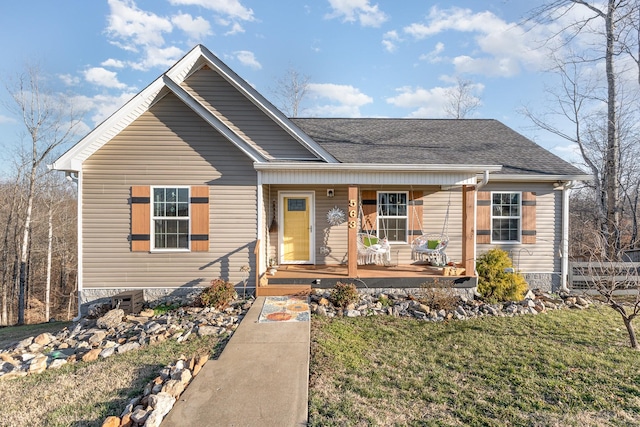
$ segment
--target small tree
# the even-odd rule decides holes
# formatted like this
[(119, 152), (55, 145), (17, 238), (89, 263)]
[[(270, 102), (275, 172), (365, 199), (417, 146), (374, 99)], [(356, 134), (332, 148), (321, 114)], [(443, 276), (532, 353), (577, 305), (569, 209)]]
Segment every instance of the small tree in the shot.
[(507, 252), (498, 248), (490, 250), (479, 257), (477, 261), (476, 267), (478, 274), (478, 291), (485, 300), (493, 302), (504, 301), (519, 301), (523, 299), (527, 289), (527, 284), (523, 276), (514, 270), (512, 261)]
[(640, 285), (638, 264), (629, 262), (615, 262), (606, 258), (603, 254), (599, 254), (584, 266), (580, 267), (573, 267), (573, 273), (581, 274), (585, 279), (589, 289), (594, 290), (602, 297), (605, 303), (620, 315), (628, 334), (631, 348), (640, 349), (636, 336), (633, 324), (633, 320), (640, 314)]

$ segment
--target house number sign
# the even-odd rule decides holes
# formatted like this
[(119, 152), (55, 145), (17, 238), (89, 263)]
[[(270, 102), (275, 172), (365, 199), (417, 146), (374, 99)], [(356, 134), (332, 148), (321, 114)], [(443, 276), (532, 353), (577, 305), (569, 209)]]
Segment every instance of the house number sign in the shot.
[(351, 228), (356, 228), (357, 222), (355, 219), (357, 217), (356, 206), (356, 200), (354, 199), (350, 199), (349, 202), (349, 209), (348, 213), (350, 220), (349, 218), (348, 227)]

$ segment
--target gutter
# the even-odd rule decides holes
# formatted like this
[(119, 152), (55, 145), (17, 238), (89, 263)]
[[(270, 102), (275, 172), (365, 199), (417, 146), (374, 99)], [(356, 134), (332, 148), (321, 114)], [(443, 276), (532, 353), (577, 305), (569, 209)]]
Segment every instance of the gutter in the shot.
[(297, 170), (307, 171), (312, 170), (337, 171), (373, 171), (382, 173), (387, 172), (463, 172), (470, 173), (497, 172), (503, 169), (501, 165), (486, 165), (434, 164), (399, 164), (377, 163), (342, 163), (332, 164), (321, 162), (269, 162), (267, 163), (255, 162), (254, 165), (255, 170), (262, 171), (271, 171), (284, 170), (288, 171)]

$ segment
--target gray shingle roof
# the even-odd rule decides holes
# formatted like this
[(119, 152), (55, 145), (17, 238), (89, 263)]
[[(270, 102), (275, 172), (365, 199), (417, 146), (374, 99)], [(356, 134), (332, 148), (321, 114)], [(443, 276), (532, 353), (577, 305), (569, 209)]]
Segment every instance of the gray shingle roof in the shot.
[(582, 175), (582, 171), (496, 120), (487, 119), (477, 120), (430, 119), (360, 118), (347, 119), (325, 118), (293, 118), (294, 123), (341, 162), (346, 163), (425, 164), (443, 164), (504, 165), (501, 174)]

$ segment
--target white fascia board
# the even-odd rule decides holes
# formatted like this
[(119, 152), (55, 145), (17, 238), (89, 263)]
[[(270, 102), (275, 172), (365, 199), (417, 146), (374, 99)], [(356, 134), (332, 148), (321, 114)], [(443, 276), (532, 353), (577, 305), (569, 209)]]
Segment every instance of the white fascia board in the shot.
[(536, 182), (581, 181), (592, 181), (594, 176), (585, 174), (573, 175), (561, 175), (515, 174), (495, 174), (491, 176), (491, 182), (499, 181), (500, 182)]
[(278, 109), (256, 90), (212, 53), (208, 49), (200, 45), (197, 48), (198, 52), (205, 58), (209, 66), (216, 71), (238, 90), (242, 93), (262, 111), (306, 148), (322, 160), (328, 163), (339, 163), (334, 157), (306, 134), (292, 122)]
[[(136, 119), (152, 105), (152, 101), (158, 101), (156, 99), (164, 87), (161, 76), (159, 77), (91, 131), (60, 157), (56, 161), (52, 163), (51, 168), (56, 170), (71, 171), (76, 172), (80, 171), (82, 163), (105, 144)], [(141, 109), (144, 104), (148, 105)]]
[(270, 171), (281, 170), (285, 171), (300, 170), (350, 171), (369, 171), (382, 173), (405, 172), (423, 172), (427, 173), (450, 172), (477, 173), (482, 173), (486, 171), (493, 172), (497, 172), (502, 169), (502, 165), (464, 165), (460, 164), (452, 165), (445, 165), (441, 164), (435, 165), (413, 164), (384, 164), (362, 163), (335, 163), (337, 164), (318, 163), (310, 161), (311, 162), (282, 162), (254, 163), (254, 168), (259, 171)]
[(266, 158), (221, 121), (197, 100), (188, 94), (182, 87), (167, 76), (163, 76), (163, 83), (183, 102), (204, 120), (219, 132), (227, 139), (255, 162), (260, 163), (266, 161)]

